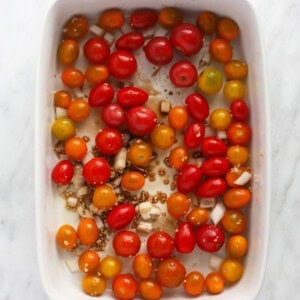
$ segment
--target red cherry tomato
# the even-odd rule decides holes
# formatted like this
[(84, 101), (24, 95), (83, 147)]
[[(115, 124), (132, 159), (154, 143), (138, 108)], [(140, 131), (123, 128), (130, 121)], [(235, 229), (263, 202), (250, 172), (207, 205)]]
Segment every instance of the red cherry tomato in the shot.
[(236, 121), (240, 121), (243, 122), (248, 120), (249, 116), (249, 108), (247, 104), (244, 100), (240, 99), (239, 99), (232, 101), (230, 107), (230, 111), (233, 117)]
[(165, 65), (167, 64), (172, 60), (173, 56), (173, 49), (169, 39), (168, 39), (164, 37), (153, 37), (147, 44), (144, 48), (145, 53), (146, 57), (149, 61), (150, 62), (155, 65)]
[(123, 87), (122, 89), (121, 87), (117, 93), (117, 100), (120, 105), (125, 108), (129, 108), (134, 106), (138, 106), (142, 105), (147, 101), (149, 96), (147, 92), (139, 88), (135, 87)]
[(193, 149), (199, 146), (200, 146), (205, 134), (205, 127), (203, 123), (199, 122), (192, 122), (187, 128), (184, 134), (184, 142), (185, 146), (191, 149)]
[(233, 145), (247, 146), (249, 143), (251, 139), (252, 133), (251, 129), (246, 123), (238, 122), (234, 122), (236, 123), (232, 123), (227, 130), (227, 137), (230, 143)]
[(170, 257), (173, 251), (174, 246), (174, 242), (172, 237), (167, 233), (162, 231), (156, 231), (149, 236), (147, 240), (147, 250), (150, 256), (154, 258), (157, 258), (161, 259), (165, 258)]
[(229, 170), (230, 168), (230, 164), (226, 158), (222, 157), (213, 157), (204, 161), (202, 165), (201, 166), (202, 173), (207, 176), (222, 176), (226, 174)]
[(209, 252), (215, 252), (217, 251), (223, 246), (225, 239), (224, 231), (219, 226), (211, 224), (205, 224), (201, 226), (200, 226), (196, 234), (196, 240), (198, 247), (204, 251)]
[(106, 219), (108, 225), (111, 229), (116, 230), (122, 229), (131, 223), (135, 216), (135, 207), (131, 204), (120, 204), (116, 206), (109, 212), (109, 213)]
[(95, 141), (97, 149), (102, 153), (108, 155), (113, 155), (117, 154), (123, 145), (123, 140), (121, 134), (118, 130), (111, 128), (107, 128), (102, 130), (96, 135)]
[(114, 91), (113, 87), (109, 83), (103, 82), (102, 82), (96, 85), (91, 89), (88, 100), (90, 106), (93, 107), (97, 107), (102, 106), (108, 103), (113, 99), (114, 95)]
[(184, 55), (186, 56), (190, 56), (195, 54), (199, 52), (203, 45), (203, 35), (199, 29), (194, 25), (188, 23), (184, 23), (177, 26), (171, 31), (170, 38), (172, 45)]
[(84, 55), (89, 62), (93, 64), (100, 64), (104, 63), (109, 56), (110, 54), (110, 48), (106, 41), (105, 40), (101, 38), (96, 37), (94, 38), (90, 38), (84, 45)]
[(201, 151), (204, 156), (208, 157), (225, 156), (227, 152), (227, 145), (221, 139), (211, 136), (204, 138), (201, 143)]
[(187, 194), (195, 190), (198, 185), (200, 181), (202, 176), (202, 172), (200, 168), (195, 165), (191, 164), (188, 164), (183, 167), (180, 171), (178, 175), (176, 184), (179, 192)]
[(188, 95), (186, 99), (185, 100), (186, 108), (188, 112), (191, 117), (198, 121), (203, 121), (208, 117), (209, 113), (209, 106), (205, 97), (202, 95), (198, 93), (193, 93), (189, 95)]
[(113, 247), (116, 254), (123, 257), (127, 257), (136, 255), (140, 249), (141, 243), (139, 236), (135, 232), (127, 230), (124, 230), (120, 231), (114, 236), (113, 241)]
[(52, 172), (51, 176), (53, 181), (57, 184), (64, 185), (66, 185), (70, 183), (73, 177), (74, 173), (74, 168), (72, 163), (68, 160), (63, 160), (59, 162), (58, 162), (53, 169)]
[(217, 197), (224, 193), (226, 190), (226, 183), (224, 179), (220, 177), (213, 177), (206, 179), (197, 189), (196, 193), (198, 197), (202, 198)]
[(139, 106), (130, 109), (127, 114), (126, 120), (126, 124), (128, 129), (133, 135), (138, 136), (144, 136), (149, 134), (154, 128), (156, 124), (157, 118), (157, 116), (154, 111), (147, 107)]
[(95, 157), (86, 163), (83, 168), (83, 175), (87, 183), (93, 186), (101, 185), (106, 182), (109, 179), (110, 175), (110, 166), (108, 162), (103, 158), (101, 157)]
[(158, 14), (155, 10), (147, 9), (140, 9), (142, 10), (137, 10), (133, 12), (130, 16), (130, 24), (132, 28), (136, 29), (140, 29), (142, 30), (147, 29), (154, 26), (156, 23), (158, 19)]
[(113, 76), (119, 79), (127, 79), (129, 78), (136, 72), (137, 68), (137, 63), (135, 58), (130, 52), (123, 50), (117, 50), (110, 55), (108, 59), (108, 65), (109, 73)]
[(197, 81), (198, 77), (198, 73), (196, 68), (191, 62), (183, 60), (183, 61), (176, 62), (171, 68), (169, 72), (169, 75), (170, 79), (174, 86), (179, 87), (189, 87), (193, 85)]
[(143, 46), (145, 40), (143, 34), (139, 32), (130, 32), (126, 34), (125, 34), (118, 38), (115, 44), (116, 48), (119, 50), (133, 51), (138, 49)]
[(110, 127), (115, 128), (119, 127), (124, 124), (126, 117), (125, 111), (123, 109), (118, 103), (107, 103), (103, 108), (101, 112), (101, 116), (103, 121), (106, 125)]
[(177, 251), (181, 253), (189, 253), (194, 250), (195, 244), (195, 234), (194, 234), (192, 225), (188, 222), (182, 222), (178, 227), (175, 234), (174, 240), (174, 244)]

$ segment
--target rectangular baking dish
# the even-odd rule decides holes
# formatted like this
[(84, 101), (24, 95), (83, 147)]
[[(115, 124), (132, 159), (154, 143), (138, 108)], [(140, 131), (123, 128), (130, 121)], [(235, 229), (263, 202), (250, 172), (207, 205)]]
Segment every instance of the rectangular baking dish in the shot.
[[(249, 251), (245, 261), (245, 274), (239, 283), (225, 289), (220, 295), (212, 296), (205, 294), (201, 295), (201, 299), (224, 299), (239, 300), (254, 299), (257, 294), (262, 283), (267, 253), (270, 206), (270, 180), (269, 176), (270, 162), (270, 151), (269, 112), (261, 36), (256, 11), (248, 0), (221, 0), (187, 0), (183, 1), (175, 0), (130, 0), (113, 0), (109, 1), (95, 0), (58, 0), (50, 7), (45, 20), (41, 42), (39, 64), (37, 75), (37, 83), (35, 125), (36, 160), (35, 165), (36, 213), (38, 257), (42, 280), (46, 291), (51, 299), (59, 300), (72, 299), (92, 299), (81, 292), (79, 277), (71, 273), (62, 262), (62, 258), (55, 245), (55, 233), (58, 226), (61, 222), (73, 222), (71, 216), (61, 210), (50, 179), (50, 171), (55, 160), (50, 132), (50, 127), (54, 116), (51, 91), (55, 90), (56, 58), (56, 51), (64, 23), (72, 16), (78, 14), (87, 15), (94, 14), (111, 7), (116, 7), (131, 10), (135, 8), (146, 7), (157, 9), (166, 6), (174, 6), (190, 12), (209, 10), (223, 16), (228, 16), (236, 20), (239, 25), (241, 33), (240, 37), (241, 50), (250, 70), (247, 81), (248, 91), (248, 99), (251, 110), (251, 124), (253, 131), (253, 136), (251, 153), (252, 167), (254, 171), (253, 186), (253, 198), (249, 211), (249, 227), (248, 231), (249, 245)], [(176, 296), (165, 295), (163, 299), (190, 299), (179, 292)], [(100, 299), (113, 299), (112, 294), (108, 292)]]

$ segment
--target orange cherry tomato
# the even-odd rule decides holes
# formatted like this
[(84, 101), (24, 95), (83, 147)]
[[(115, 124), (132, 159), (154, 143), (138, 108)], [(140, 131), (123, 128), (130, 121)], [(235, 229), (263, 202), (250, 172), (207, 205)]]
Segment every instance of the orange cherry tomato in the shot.
[(217, 60), (216, 61), (224, 64), (230, 61), (232, 58), (233, 53), (232, 48), (230, 44), (227, 40), (219, 38), (212, 40), (210, 44), (209, 51), (213, 59)]
[(109, 279), (113, 278), (120, 273), (122, 269), (122, 265), (121, 261), (117, 258), (112, 256), (105, 256), (100, 262), (100, 266), (99, 270), (102, 276)]
[(171, 7), (164, 7), (166, 8), (162, 8), (159, 14), (158, 20), (161, 26), (165, 27), (166, 28), (172, 28), (182, 23), (183, 19), (183, 17), (181, 13), (178, 9)]
[(112, 283), (112, 290), (114, 294), (114, 295), (117, 299), (128, 300), (133, 299), (136, 295), (138, 288), (138, 284), (134, 277), (130, 274), (118, 274), (114, 279)]
[(227, 151), (227, 157), (229, 162), (233, 165), (242, 165), (246, 163), (248, 161), (249, 155), (248, 149), (246, 147), (238, 146), (230, 146)]
[(98, 296), (102, 295), (106, 288), (106, 282), (104, 278), (100, 276), (93, 274), (87, 274), (82, 280), (82, 288), (85, 293), (91, 296)]
[(133, 262), (133, 269), (136, 276), (142, 279), (149, 279), (153, 271), (153, 265), (151, 257), (147, 254), (139, 254), (135, 256)]
[(175, 132), (170, 126), (164, 125), (157, 125), (153, 130), (150, 135), (150, 139), (152, 144), (156, 147), (163, 150), (167, 149), (172, 146), (175, 142)]
[(225, 74), (228, 79), (232, 79), (241, 80), (245, 78), (247, 76), (248, 72), (248, 65), (244, 62), (240, 60), (232, 60), (225, 64), (224, 70)]
[(190, 200), (187, 195), (179, 192), (175, 192), (168, 197), (167, 202), (167, 209), (169, 214), (173, 217), (177, 219), (182, 218), (188, 211), (190, 207)]
[(237, 38), (239, 31), (238, 24), (237, 26), (236, 22), (231, 19), (227, 18), (221, 18), (218, 23), (217, 28), (218, 34), (224, 39), (231, 41)]
[(75, 99), (69, 106), (67, 110), (68, 116), (74, 121), (80, 121), (84, 120), (89, 116), (90, 112), (90, 107), (87, 101), (86, 101), (82, 99)]
[(232, 208), (238, 209), (243, 207), (247, 205), (249, 202), (251, 198), (251, 194), (249, 190), (245, 188), (232, 188), (228, 190), (227, 190), (224, 195), (224, 202), (227, 207)]
[(85, 273), (95, 273), (100, 265), (100, 258), (96, 251), (91, 250), (87, 250), (83, 252), (82, 252), (78, 260), (78, 265), (80, 270)]
[(197, 226), (199, 226), (207, 223), (210, 215), (209, 211), (207, 209), (199, 207), (195, 207), (188, 213), (187, 218), (187, 219), (192, 225)]
[(242, 81), (238, 80), (230, 80), (226, 82), (223, 89), (223, 94), (225, 98), (231, 102), (235, 100), (245, 98), (246, 94), (246, 86)]
[(248, 248), (248, 243), (246, 237), (242, 235), (233, 235), (229, 237), (226, 242), (226, 251), (229, 256), (235, 258), (240, 258), (245, 256), (247, 252)]
[(55, 92), (54, 97), (54, 104), (56, 107), (65, 108), (65, 109), (71, 104), (72, 100), (71, 96), (70, 95), (67, 91), (62, 90), (58, 90), (60, 91)]
[(130, 162), (135, 166), (142, 167), (144, 167), (148, 165), (151, 159), (152, 155), (152, 149), (150, 145), (146, 142), (140, 139), (139, 139), (132, 143), (128, 149), (127, 157)]
[(65, 224), (66, 225), (62, 225), (58, 230), (56, 236), (56, 241), (59, 246), (63, 249), (67, 250), (71, 250), (76, 246), (77, 242), (77, 234), (75, 230), (72, 226)]
[(201, 272), (193, 271), (186, 275), (183, 285), (185, 291), (188, 295), (193, 296), (198, 296), (203, 293), (204, 287), (204, 277)]
[(77, 16), (79, 17), (74, 17), (70, 20), (68, 22), (66, 25), (64, 32), (64, 35), (69, 38), (78, 39), (80, 39), (84, 37), (87, 33), (89, 29), (89, 25), (87, 19), (81, 16)]
[(140, 189), (144, 186), (145, 180), (145, 178), (143, 174), (139, 172), (135, 171), (128, 171), (122, 176), (121, 183), (122, 187), (129, 191), (135, 191)]
[(104, 185), (97, 186), (94, 191), (92, 201), (95, 207), (99, 209), (105, 210), (110, 209), (116, 204), (117, 198), (115, 192), (111, 186), (107, 184), (102, 184)]
[(99, 235), (99, 231), (95, 221), (93, 220), (95, 219), (84, 218), (83, 220), (82, 218), (77, 228), (77, 234), (80, 241), (83, 245), (90, 245), (94, 244), (97, 240)]
[(242, 264), (239, 260), (232, 258), (228, 258), (223, 261), (220, 267), (220, 272), (225, 280), (226, 281), (230, 283), (234, 283), (240, 280), (241, 276), (242, 278), (244, 268)]
[(161, 298), (163, 292), (161, 286), (155, 281), (151, 279), (144, 279), (139, 282), (138, 290), (143, 300), (157, 300)]
[(222, 292), (224, 288), (224, 280), (221, 274), (217, 272), (211, 272), (206, 276), (205, 281), (206, 290), (211, 294), (218, 294)]
[(81, 87), (84, 83), (85, 77), (83, 73), (78, 69), (71, 67), (69, 67), (62, 72), (62, 80), (63, 84), (70, 88), (77, 88)]
[(184, 147), (178, 146), (178, 147), (173, 148), (169, 155), (169, 166), (175, 169), (179, 170), (186, 165), (189, 159), (189, 154), (188, 150)]
[(63, 65), (71, 65), (76, 62), (77, 59), (79, 54), (79, 46), (77, 41), (72, 39), (66, 39), (62, 41), (58, 49), (58, 61)]
[(183, 130), (186, 126), (187, 125), (189, 116), (187, 111), (185, 107), (183, 106), (174, 106), (176, 107), (172, 107), (168, 114), (168, 120), (169, 124), (173, 129), (178, 130)]
[(104, 29), (108, 31), (113, 31), (121, 28), (124, 22), (124, 16), (122, 11), (118, 9), (110, 9), (101, 13), (101, 14), (99, 18), (99, 26)]
[(239, 167), (241, 168), (233, 168), (227, 172), (225, 176), (226, 182), (228, 186), (233, 188), (238, 187), (240, 187), (241, 186), (234, 183), (240, 176), (241, 176), (243, 172), (247, 171), (248, 169), (244, 167)]
[(108, 68), (104, 65), (91, 65), (86, 69), (85, 76), (86, 79), (89, 83), (94, 84), (104, 82), (108, 79), (109, 75), (109, 73)]
[(87, 153), (87, 147), (86, 143), (83, 138), (77, 137), (72, 137), (65, 142), (65, 152), (67, 156), (71, 159), (78, 161), (80, 161), (84, 158)]
[(224, 215), (222, 219), (221, 218), (221, 223), (224, 229), (228, 232), (234, 234), (239, 234), (245, 231), (247, 226), (247, 220), (245, 214), (239, 210), (235, 209), (228, 209), (230, 210), (226, 210)]
[(216, 17), (213, 13), (209, 12), (203, 12), (198, 15), (197, 20), (196, 22), (198, 27), (200, 28), (203, 33), (210, 35), (214, 33), (216, 29), (217, 21)]

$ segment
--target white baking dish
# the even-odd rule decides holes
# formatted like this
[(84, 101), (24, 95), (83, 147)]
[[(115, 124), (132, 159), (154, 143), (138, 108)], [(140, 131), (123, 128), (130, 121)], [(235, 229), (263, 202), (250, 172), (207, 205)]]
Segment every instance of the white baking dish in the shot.
[[(55, 243), (55, 233), (59, 224), (74, 222), (71, 214), (66, 213), (59, 201), (50, 179), (50, 171), (55, 161), (50, 133), (50, 125), (53, 120), (53, 101), (51, 92), (55, 89), (56, 82), (55, 77), (57, 65), (56, 60), (56, 51), (63, 24), (73, 15), (79, 14), (86, 15), (94, 14), (110, 7), (118, 7), (130, 10), (139, 7), (161, 8), (163, 6), (176, 6), (191, 12), (207, 10), (212, 11), (219, 15), (231, 16), (239, 24), (241, 32), (240, 42), (244, 58), (248, 63), (250, 71), (248, 78), (248, 98), (251, 108), (251, 122), (253, 131), (252, 152), (252, 166), (255, 174), (253, 182), (253, 199), (249, 211), (249, 223), (248, 236), (250, 245), (248, 254), (245, 261), (245, 274), (239, 283), (231, 287), (227, 287), (220, 295), (212, 296), (205, 294), (201, 295), (201, 299), (220, 299), (243, 300), (255, 298), (263, 279), (267, 250), (270, 207), (269, 176), (270, 161), (269, 120), (269, 114), (262, 46), (257, 17), (254, 9), (248, 0), (207, 0), (160, 0), (156, 1), (150, 0), (113, 0), (109, 1), (95, 0), (58, 0), (50, 8), (45, 21), (40, 52), (39, 66), (37, 76), (36, 117), (36, 183), (36, 210), (38, 254), (42, 280), (49, 297), (56, 300), (77, 299), (92, 299), (81, 292), (79, 277), (70, 273), (63, 263), (61, 253), (57, 249)], [(174, 296), (165, 295), (165, 299), (190, 299), (179, 292)], [(109, 292), (100, 299), (113, 299)]]

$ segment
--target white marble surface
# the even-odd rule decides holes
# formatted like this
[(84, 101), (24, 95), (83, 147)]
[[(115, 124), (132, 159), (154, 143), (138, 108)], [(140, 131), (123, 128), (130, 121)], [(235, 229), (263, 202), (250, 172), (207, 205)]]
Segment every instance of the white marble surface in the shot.
[[(0, 135), (1, 139), (0, 156), (0, 299), (47, 299), (40, 281), (36, 254), (35, 220), (34, 215), (33, 144), (34, 96), (37, 47), (41, 23), (47, 7), (52, 0), (2, 0), (0, 12), (0, 86)], [(269, 252), (264, 282), (257, 299), (261, 300), (290, 299), (299, 299), (300, 267), (300, 236), (298, 231), (300, 227), (300, 83), (300, 37), (299, 33), (300, 19), (300, 0), (252, 0), (257, 7), (261, 20), (265, 44), (271, 112), (272, 158), (272, 203)]]

